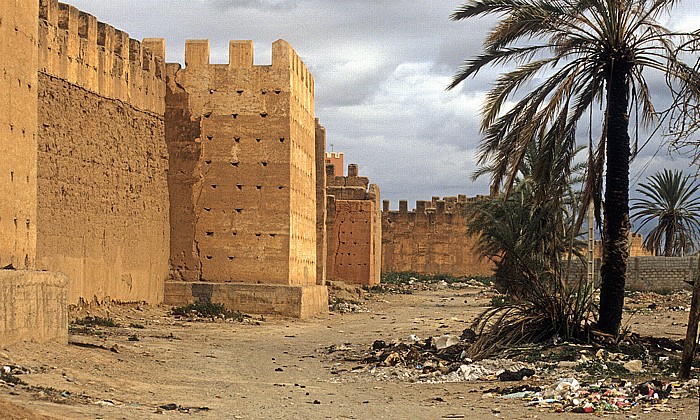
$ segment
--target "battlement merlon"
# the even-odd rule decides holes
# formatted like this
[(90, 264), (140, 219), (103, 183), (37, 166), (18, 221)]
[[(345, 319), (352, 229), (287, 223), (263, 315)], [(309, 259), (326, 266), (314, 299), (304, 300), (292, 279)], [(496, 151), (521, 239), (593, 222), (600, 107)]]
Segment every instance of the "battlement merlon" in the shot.
[[(295, 74), (313, 98), (315, 91), (315, 83), (313, 77), (299, 56), (289, 43), (280, 39), (272, 43), (272, 55), (271, 68), (288, 69)], [(185, 69), (195, 69), (210, 66), (210, 40), (187, 40), (185, 46)], [(232, 40), (229, 44), (229, 68), (247, 68), (254, 67), (254, 45), (252, 40)]]
[(165, 60), (165, 38), (144, 38), (142, 43), (144, 47), (145, 47), (155, 56)]
[(148, 47), (135, 40), (131, 40), (128, 34), (98, 20), (93, 16), (67, 4), (60, 3), (56, 0), (39, 0), (39, 71), (51, 76), (62, 79), (106, 98), (117, 99), (130, 104), (136, 108), (159, 114), (164, 113), (165, 74), (163, 57), (152, 53)]

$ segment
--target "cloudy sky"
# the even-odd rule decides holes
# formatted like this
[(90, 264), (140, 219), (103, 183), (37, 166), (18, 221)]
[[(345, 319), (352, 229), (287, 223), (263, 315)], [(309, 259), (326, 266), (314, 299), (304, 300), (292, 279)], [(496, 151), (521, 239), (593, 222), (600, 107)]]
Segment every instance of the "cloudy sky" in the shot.
[[(391, 209), (398, 208), (398, 199), (408, 199), (411, 209), (416, 201), (435, 196), (487, 194), (487, 178), (472, 182), (469, 177), (475, 169), (475, 154), (479, 143), (478, 116), (483, 98), (497, 72), (488, 70), (449, 93), (445, 89), (461, 62), (479, 52), (483, 38), (495, 21), (486, 19), (452, 22), (448, 17), (461, 3), (456, 0), (112, 0), (65, 0), (71, 4), (130, 34), (132, 38), (166, 37), (167, 62), (183, 62), (185, 39), (210, 39), (213, 63), (227, 63), (228, 41), (234, 39), (251, 39), (255, 41), (256, 64), (270, 64), (270, 44), (281, 37), (291, 43), (313, 74), (316, 84), (316, 115), (327, 129), (329, 150), (345, 153), (347, 163), (359, 163), (361, 173), (380, 186), (383, 199), (391, 200)], [(668, 155), (666, 149), (653, 140), (633, 164), (630, 176), (633, 183), (664, 167), (688, 168), (687, 161)], [(688, 29), (700, 22), (700, 7), (697, 1), (685, 0), (665, 22), (671, 27)], [(658, 86), (663, 89), (663, 79), (658, 79)]]

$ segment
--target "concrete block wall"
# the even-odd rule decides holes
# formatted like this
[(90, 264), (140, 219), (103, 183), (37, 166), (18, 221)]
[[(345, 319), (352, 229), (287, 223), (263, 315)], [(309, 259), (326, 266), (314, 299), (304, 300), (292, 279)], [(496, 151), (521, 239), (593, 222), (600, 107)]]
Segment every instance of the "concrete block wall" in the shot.
[[(698, 260), (696, 256), (684, 257), (640, 256), (629, 258), (627, 270), (626, 290), (641, 291), (668, 291), (685, 289), (689, 290), (693, 288), (686, 282), (694, 280), (698, 274)], [(571, 276), (571, 280), (586, 279), (586, 265), (575, 265)], [(600, 269), (601, 260), (597, 258), (595, 264), (596, 269), (595, 278), (596, 285), (600, 284)]]
[(467, 198), (464, 194), (457, 197), (434, 197), (429, 201), (416, 201), (415, 211), (408, 211), (408, 202), (404, 200), (399, 202), (399, 211), (391, 211), (389, 201), (383, 201), (382, 222), (382, 270), (386, 272), (415, 272), (423, 274), (445, 274), (455, 276), (490, 276), (493, 272), (493, 264), (482, 257), (476, 249), (476, 238), (467, 235), (468, 207), (479, 197)]

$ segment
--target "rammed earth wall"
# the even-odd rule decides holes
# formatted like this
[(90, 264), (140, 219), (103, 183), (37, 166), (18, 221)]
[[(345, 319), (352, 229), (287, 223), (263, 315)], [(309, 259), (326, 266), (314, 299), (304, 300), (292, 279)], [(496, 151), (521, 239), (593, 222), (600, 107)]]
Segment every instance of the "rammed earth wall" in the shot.
[(68, 277), (68, 302), (108, 300), (162, 302), (163, 284), (168, 274), (169, 210), (166, 173), (168, 167), (163, 118), (165, 90), (163, 61), (127, 35), (70, 6), (51, 0), (41, 0), (39, 12), (38, 133), (38, 186), (37, 259), (39, 268), (64, 272)]

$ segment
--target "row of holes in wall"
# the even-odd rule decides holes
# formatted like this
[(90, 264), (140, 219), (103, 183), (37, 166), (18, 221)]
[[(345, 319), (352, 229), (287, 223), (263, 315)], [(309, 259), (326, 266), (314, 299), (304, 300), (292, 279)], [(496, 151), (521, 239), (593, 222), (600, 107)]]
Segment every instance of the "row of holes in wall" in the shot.
[[(260, 233), (254, 233), (253, 235), (256, 237), (261, 237), (259, 238), (266, 237), (276, 238), (278, 235), (277, 233), (266, 233), (268, 234)], [(216, 231), (209, 230), (205, 232), (207, 237), (212, 237), (216, 235)], [(239, 236), (239, 232), (235, 231), (231, 231), (233, 232), (230, 232), (232, 236)], [(240, 234), (242, 237), (243, 235), (244, 234)]]
[(340, 267), (341, 266), (345, 265), (348, 266), (356, 265), (359, 266), (366, 266), (369, 264), (365, 263), (359, 263), (355, 264), (349, 263), (345, 264), (341, 263), (338, 263)]
[[(243, 89), (236, 89), (236, 93), (240, 95), (241, 95), (246, 91)], [(271, 91), (278, 95), (282, 92), (280, 89), (274, 89)], [(263, 89), (259, 92), (263, 95), (267, 95), (268, 91), (267, 89)], [(214, 94), (218, 90), (214, 89), (210, 89), (210, 94)]]
[[(10, 181), (13, 182), (15, 181), (15, 175), (14, 171), (10, 171)], [(28, 175), (25, 177), (26, 183), (29, 183), (30, 181), (30, 179)]]
[[(8, 79), (9, 75), (7, 68), (3, 67), (3, 77), (4, 79)], [(17, 82), (18, 82), (18, 86), (21, 90), (23, 88), (25, 83), (20, 79), (18, 77)], [(32, 90), (32, 84), (28, 82), (27, 81), (26, 86), (28, 91), (31, 92)]]
[[(284, 143), (287, 139), (284, 137), (280, 137), (271, 141), (277, 141), (280, 143)], [(239, 137), (234, 136), (232, 140), (236, 143), (241, 143), (242, 139), (243, 138)], [(211, 141), (214, 139), (214, 135), (210, 134), (209, 134), (204, 137), (208, 140)], [(254, 139), (256, 143), (262, 143), (264, 139), (260, 138), (256, 138)]]
[[(237, 189), (241, 191), (244, 189), (245, 185), (241, 184), (236, 184)], [(263, 185), (255, 185), (256, 190), (261, 190), (263, 189)], [(217, 189), (218, 188), (218, 184), (211, 184), (211, 188), (213, 189)], [(280, 190), (282, 190), (286, 187), (282, 186), (271, 187)], [(208, 208), (204, 208), (205, 211), (209, 211), (212, 209)], [(242, 211), (238, 211), (238, 209), (235, 210), (240, 213)], [(268, 188), (270, 187), (266, 187), (264, 188)]]
[[(15, 217), (14, 219), (13, 217), (13, 222), (15, 229), (18, 229), (19, 225), (19, 219)], [(25, 219), (26, 228), (29, 229), (31, 225), (30, 220), (31, 219)], [(2, 222), (2, 218), (0, 216), (0, 222)]]
[[(202, 115), (207, 119), (212, 117), (213, 113), (213, 112), (210, 111), (205, 113)], [(263, 111), (258, 114), (261, 118), (265, 118), (269, 116), (269, 114), (268, 113)], [(232, 118), (236, 119), (242, 114), (236, 113), (233, 113), (229, 114)], [(243, 115), (247, 115), (249, 114), (245, 114)]]

